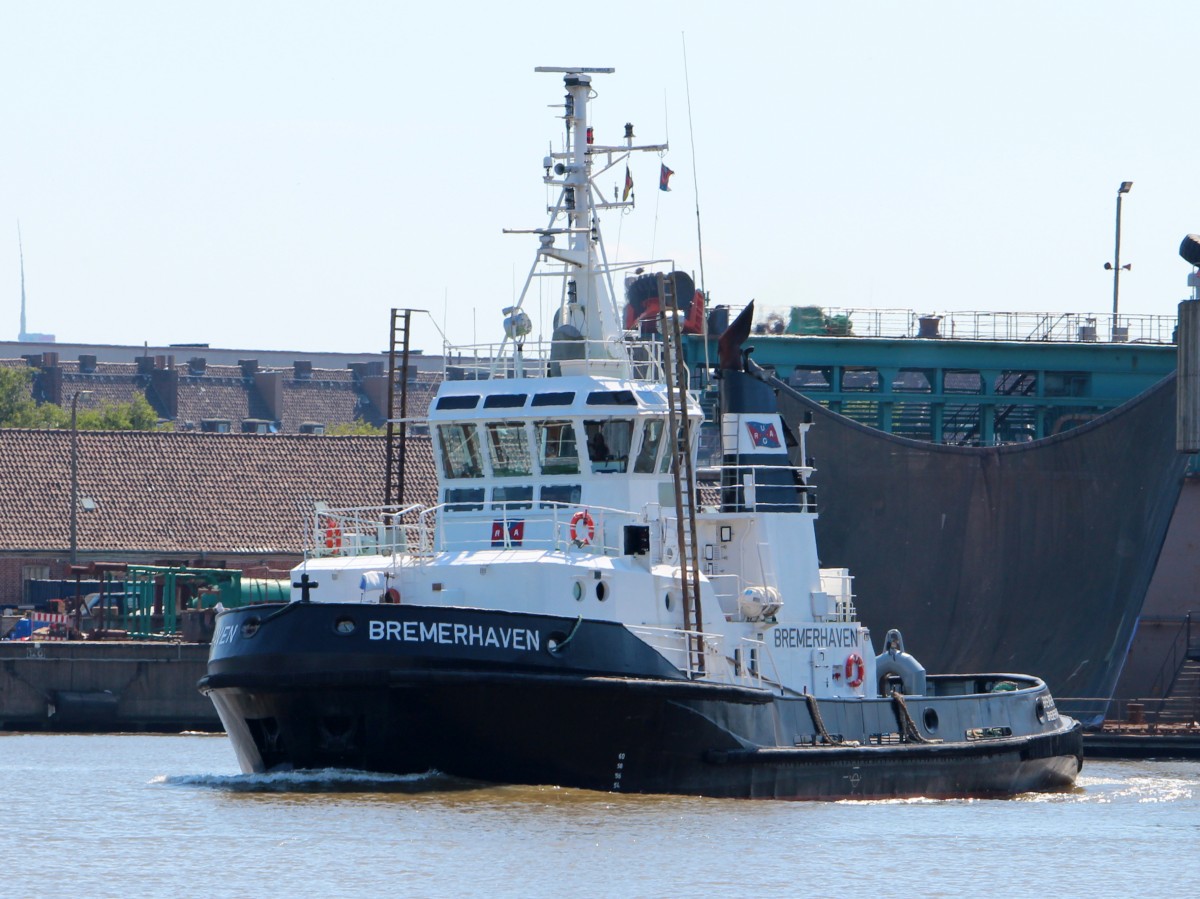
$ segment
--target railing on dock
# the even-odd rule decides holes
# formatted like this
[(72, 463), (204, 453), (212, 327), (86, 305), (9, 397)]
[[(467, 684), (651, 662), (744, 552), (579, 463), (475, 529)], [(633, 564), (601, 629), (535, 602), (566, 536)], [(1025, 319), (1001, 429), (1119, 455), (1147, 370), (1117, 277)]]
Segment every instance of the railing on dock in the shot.
[[(1094, 343), (1137, 343), (1170, 344), (1175, 342), (1176, 317), (1164, 315), (1120, 315), (1116, 319), (1109, 313), (1084, 312), (1078, 313), (956, 311), (936, 314), (903, 309), (874, 309), (806, 306), (802, 307), (759, 307), (754, 334), (765, 335), (949, 339), (953, 340)], [(730, 309), (731, 318), (740, 309)]]

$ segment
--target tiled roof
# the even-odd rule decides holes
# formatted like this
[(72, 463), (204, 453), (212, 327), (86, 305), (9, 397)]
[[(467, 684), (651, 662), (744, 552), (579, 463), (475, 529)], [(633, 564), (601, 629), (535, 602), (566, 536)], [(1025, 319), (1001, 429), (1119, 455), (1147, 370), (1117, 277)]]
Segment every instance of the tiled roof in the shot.
[(295, 433), (304, 422), (319, 422), (328, 426), (353, 422), (362, 416), (362, 412), (368, 405), (366, 397), (358, 391), (350, 380), (301, 380), (287, 379), (283, 386), (283, 413), (282, 428), (285, 433)]
[(198, 426), (203, 419), (226, 419), (232, 421), (236, 427), (241, 420), (250, 417), (250, 391), (238, 372), (237, 377), (214, 377), (207, 375), (195, 377), (180, 377), (178, 387), (178, 409), (176, 421), (180, 423), (190, 422)]
[(88, 396), (82, 396), (79, 400), (79, 408), (98, 408), (106, 404), (129, 403), (136, 397), (146, 398), (146, 377), (140, 377), (132, 371), (133, 366), (126, 366), (130, 371), (122, 373), (79, 374), (63, 370), (63, 393), (68, 405), (71, 395), (77, 390), (86, 390), (92, 393)]
[[(336, 437), (148, 432), (79, 432), (78, 492), (94, 509), (81, 508), (77, 516), (79, 552), (125, 552), (259, 554), (299, 553), (303, 547), (303, 530), (315, 500), (335, 507), (382, 504), (386, 441), (379, 437)], [(64, 550), (69, 546), (70, 431), (0, 429), (0, 452), (6, 463), (0, 482), (0, 504), (7, 512), (0, 522), (0, 552)], [(412, 436), (407, 443), (406, 501), (433, 503), (436, 489), (429, 438)]]

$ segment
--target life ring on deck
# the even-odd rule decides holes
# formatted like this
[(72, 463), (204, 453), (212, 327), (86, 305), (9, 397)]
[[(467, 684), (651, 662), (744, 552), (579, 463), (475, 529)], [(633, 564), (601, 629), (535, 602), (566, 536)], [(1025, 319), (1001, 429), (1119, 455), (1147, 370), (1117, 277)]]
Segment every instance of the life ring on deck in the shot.
[(331, 518), (326, 520), (326, 524), (324, 532), (324, 541), (326, 549), (340, 549), (342, 546), (342, 533), (339, 525), (336, 519)]
[(389, 587), (384, 594), (384, 602), (391, 604), (399, 604), (401, 600), (399, 591), (394, 587)]
[[(581, 545), (587, 545), (591, 543), (595, 536), (594, 520), (586, 510), (580, 510), (573, 515), (570, 524), (570, 534), (572, 541)], [(579, 526), (582, 523), (586, 529), (586, 536), (580, 536)]]
[(847, 685), (853, 688), (860, 686), (863, 683), (865, 675), (865, 667), (863, 658), (858, 653), (852, 653), (847, 657), (844, 668)]

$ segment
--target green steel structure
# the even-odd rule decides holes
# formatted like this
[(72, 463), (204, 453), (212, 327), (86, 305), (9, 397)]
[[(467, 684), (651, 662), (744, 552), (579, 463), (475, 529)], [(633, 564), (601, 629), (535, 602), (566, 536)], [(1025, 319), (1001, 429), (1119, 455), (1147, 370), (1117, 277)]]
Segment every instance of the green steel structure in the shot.
[[(1085, 324), (1057, 334), (1047, 329), (1030, 329), (1027, 339), (990, 339), (975, 328), (968, 337), (918, 336), (923, 331), (934, 331), (923, 323), (909, 336), (888, 336), (886, 327), (867, 328), (863, 337), (843, 326), (829, 330), (851, 331), (851, 335), (756, 333), (746, 344), (753, 347), (753, 360), (831, 409), (869, 426), (918, 440), (957, 445), (986, 445), (1027, 441), (1063, 432), (1126, 402), (1174, 370), (1176, 362), (1172, 320), (1154, 320), (1156, 339), (1115, 342), (1096, 342), (1095, 329)], [(689, 365), (703, 387), (703, 370), (716, 359), (716, 336), (712, 336), (706, 356), (703, 338), (693, 337), (687, 349)], [(828, 314), (827, 321), (849, 321), (854, 313)], [(1127, 338), (1125, 328), (1117, 336)]]
[(171, 638), (181, 630), (181, 615), (186, 611), (210, 609), (219, 604), (230, 609), (249, 603), (288, 600), (290, 593), (290, 581), (258, 578), (245, 578), (240, 570), (142, 565), (127, 565), (122, 571), (105, 573), (102, 592), (121, 597), (120, 603), (100, 603), (113, 609), (107, 615), (106, 626), (119, 628), (138, 638)]

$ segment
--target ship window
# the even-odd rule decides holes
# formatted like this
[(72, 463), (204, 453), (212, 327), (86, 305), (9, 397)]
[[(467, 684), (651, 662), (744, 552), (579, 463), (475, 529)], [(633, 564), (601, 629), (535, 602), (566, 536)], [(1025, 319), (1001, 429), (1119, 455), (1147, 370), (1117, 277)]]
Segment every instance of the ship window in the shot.
[(644, 425), (641, 446), (636, 459), (634, 469), (635, 473), (653, 473), (664, 430), (664, 421), (660, 418), (652, 418), (646, 420)]
[(473, 409), (477, 406), (479, 399), (479, 395), (452, 395), (440, 397), (437, 401), (435, 409), (442, 410), (454, 410)]
[(585, 421), (585, 426), (589, 458), (593, 472), (626, 472), (632, 439), (633, 421), (628, 419), (601, 420)]
[(493, 489), (492, 506), (496, 510), (513, 509), (528, 509), (532, 507), (533, 491), (533, 486), (500, 486)]
[(478, 435), (474, 424), (463, 423), (438, 424), (438, 433), (444, 471), (447, 478), (470, 478), (481, 477), (483, 473)]
[(534, 407), (545, 406), (568, 406), (573, 404), (575, 399), (575, 393), (572, 391), (560, 392), (539, 393), (534, 395), (531, 405)]
[(445, 500), (447, 511), (474, 511), (483, 509), (485, 490), (481, 488), (447, 488), (445, 492)]
[(668, 438), (665, 442), (666, 448), (662, 455), (659, 467), (659, 473), (671, 473), (674, 462), (676, 441), (672, 438)]
[(592, 391), (587, 398), (587, 405), (603, 405), (636, 406), (637, 402), (632, 392), (628, 390), (618, 390), (616, 391)]
[(485, 397), (484, 402), (484, 408), (516, 408), (523, 407), (527, 398), (527, 394), (498, 394)]
[(661, 406), (666, 405), (666, 398), (664, 394), (659, 392), (647, 390), (638, 390), (637, 394), (647, 405), (656, 406)]
[(493, 472), (496, 477), (505, 477), (528, 476), (532, 474), (532, 461), (525, 428), (523, 422), (491, 422), (486, 425), (488, 437), (488, 445), (492, 463)]
[(568, 421), (557, 420), (535, 421), (535, 431), (542, 474), (550, 475), (579, 473), (579, 459), (573, 425)]
[(581, 485), (546, 485), (540, 489), (540, 504), (542, 508), (550, 507), (556, 504), (567, 505), (579, 505), (581, 498)]

